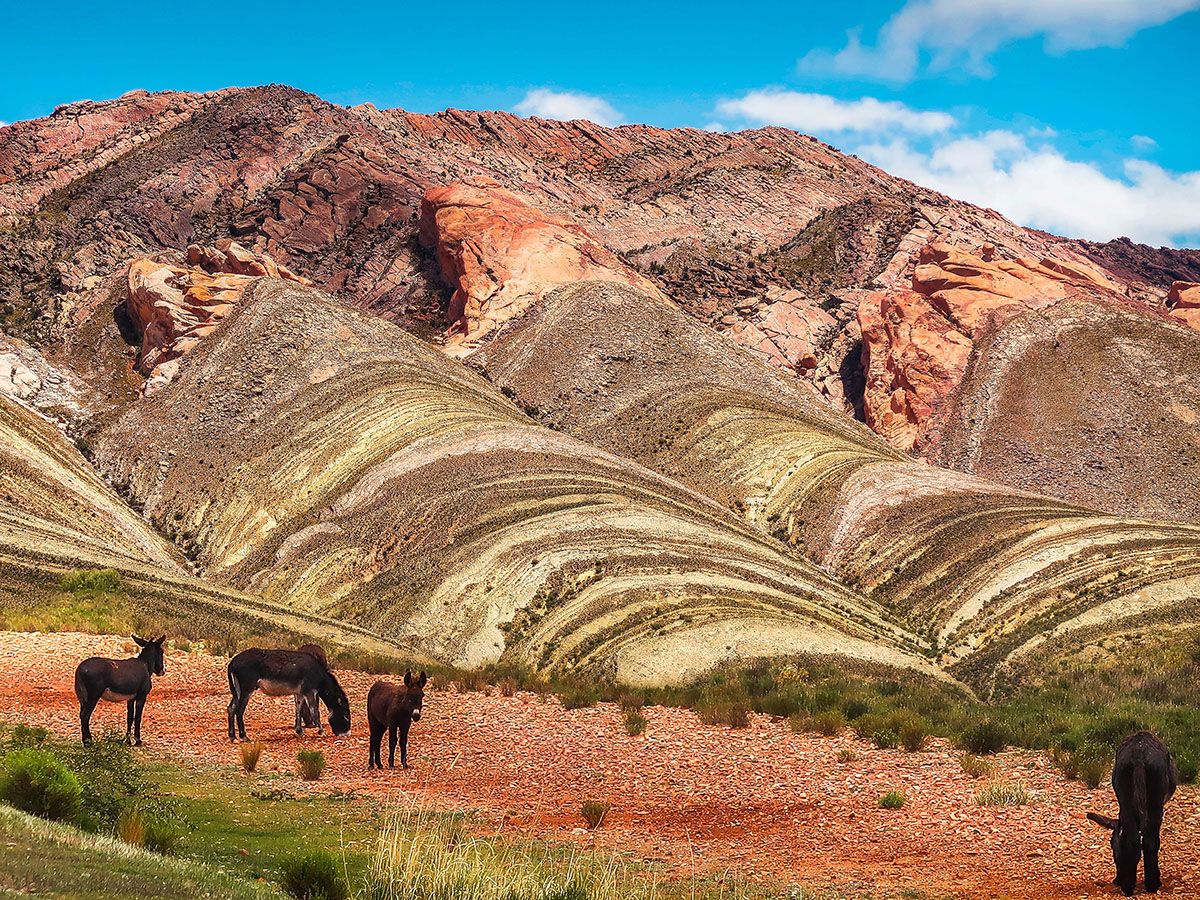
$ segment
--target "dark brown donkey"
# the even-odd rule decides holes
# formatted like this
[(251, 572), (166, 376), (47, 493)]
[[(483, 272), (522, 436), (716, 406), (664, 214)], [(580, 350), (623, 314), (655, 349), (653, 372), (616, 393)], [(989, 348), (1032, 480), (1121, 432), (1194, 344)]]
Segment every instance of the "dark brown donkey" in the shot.
[[(251, 648), (238, 653), (229, 662), (227, 671), (231, 697), (228, 709), (228, 731), (230, 740), (247, 739), (244, 721), (245, 708), (254, 691), (259, 690), (269, 696), (307, 697), (311, 707), (319, 711), (316, 701), (320, 699), (329, 710), (329, 724), (334, 734), (339, 736), (350, 732), (350, 707), (346, 694), (331, 671), (316, 657), (308, 652), (274, 649)], [(302, 735), (301, 708), (297, 703), (294, 728), (298, 735)]]
[(398, 733), (401, 752), (402, 767), (408, 769), (407, 748), (409, 731), (412, 723), (420, 719), (423, 705), (423, 690), (428, 678), (423, 670), (415, 679), (410, 670), (405, 672), (403, 686), (379, 680), (370, 689), (367, 700), (367, 712), (370, 734), (368, 769), (383, 768), (381, 757), (381, 745), (383, 733), (387, 730), (389, 737), (389, 768), (394, 768)]
[(1144, 858), (1146, 892), (1156, 893), (1162, 885), (1159, 864), (1160, 834), (1166, 801), (1172, 797), (1179, 783), (1178, 769), (1171, 753), (1157, 737), (1148, 731), (1139, 731), (1126, 738), (1117, 749), (1111, 781), (1120, 807), (1117, 819), (1089, 812), (1086, 817), (1112, 831), (1111, 847), (1117, 874), (1114, 881), (1126, 896), (1131, 896), (1135, 891), (1139, 858)]
[[(319, 734), (323, 734), (323, 727), (320, 716), (320, 711), (315, 698), (309, 695), (298, 695), (296, 699), (297, 711), (302, 728), (316, 728)], [(297, 647), (297, 652), (307, 653), (313, 656), (328, 669), (328, 660), (324, 650), (320, 645), (309, 643)]]
[(152, 686), (152, 676), (162, 676), (165, 671), (163, 652), (164, 635), (148, 641), (133, 634), (132, 639), (142, 649), (136, 658), (118, 660), (99, 657), (88, 658), (79, 664), (75, 673), (75, 692), (80, 704), (80, 720), (83, 744), (91, 745), (90, 718), (100, 699), (111, 702), (125, 702), (127, 706), (127, 726), (126, 741), (133, 733), (133, 743), (140, 747), (142, 743), (140, 731), (144, 705)]

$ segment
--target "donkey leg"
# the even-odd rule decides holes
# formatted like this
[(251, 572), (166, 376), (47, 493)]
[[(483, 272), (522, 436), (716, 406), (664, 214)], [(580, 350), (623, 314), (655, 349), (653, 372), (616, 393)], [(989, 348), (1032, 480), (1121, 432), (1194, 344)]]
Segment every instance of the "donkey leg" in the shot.
[(297, 736), (302, 737), (304, 732), (302, 721), (302, 707), (304, 702), (303, 695), (298, 695), (294, 696), (295, 704), (295, 709), (294, 730)]
[(237, 699), (234, 714), (240, 739), (243, 742), (248, 740), (244, 720), (244, 713), (251, 695), (252, 691), (246, 691)]
[(401, 723), (400, 730), (400, 742), (402, 767), (407, 770), (409, 767), (407, 756), (407, 748), (410, 726), (411, 728), (411, 720), (406, 719)]
[(1143, 834), (1144, 876), (1145, 888), (1148, 893), (1155, 893), (1161, 888), (1161, 875), (1159, 867), (1159, 858), (1160, 836), (1163, 813), (1160, 807), (1159, 811), (1151, 810), (1149, 816), (1150, 822)]
[(375, 768), (382, 769), (381, 754), (381, 747), (384, 730), (382, 723), (378, 723), (371, 721), (369, 725), (370, 732), (369, 737), (369, 759), (368, 766), (369, 770)]
[(80, 717), (82, 742), (86, 747), (92, 744), (92, 736), (90, 728), (90, 719), (98, 701), (93, 699), (84, 699), (80, 701)]
[(127, 701), (127, 721), (126, 742), (129, 743), (131, 739), (131, 734), (134, 725), (135, 711), (135, 701), (131, 699), (132, 700)]
[(143, 695), (136, 699), (134, 709), (134, 746), (142, 746), (141, 731), (141, 724), (142, 716), (147, 696)]
[(324, 735), (324, 730), (321, 715), (321, 709), (317, 693), (315, 690), (308, 695), (307, 702), (312, 719), (315, 723), (318, 735)]
[(397, 744), (397, 727), (393, 724), (389, 724), (388, 728), (389, 744), (389, 768), (394, 768), (395, 764), (395, 752)]

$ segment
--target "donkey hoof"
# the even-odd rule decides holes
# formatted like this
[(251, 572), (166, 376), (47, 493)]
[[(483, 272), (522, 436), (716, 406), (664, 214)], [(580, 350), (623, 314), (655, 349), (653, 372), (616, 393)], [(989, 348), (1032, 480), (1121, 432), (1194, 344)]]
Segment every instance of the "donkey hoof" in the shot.
[(141, 740), (136, 740), (133, 744), (133, 746), (140, 747), (144, 744)]

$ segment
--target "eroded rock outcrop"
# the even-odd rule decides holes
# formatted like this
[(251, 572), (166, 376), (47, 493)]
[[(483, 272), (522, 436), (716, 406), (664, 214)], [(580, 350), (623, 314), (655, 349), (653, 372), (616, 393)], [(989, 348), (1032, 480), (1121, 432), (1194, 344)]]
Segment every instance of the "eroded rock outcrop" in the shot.
[(1200, 283), (1180, 281), (1174, 281), (1167, 297), (1167, 306), (1171, 316), (1200, 331)]
[(660, 296), (653, 284), (624, 265), (617, 256), (596, 242), (579, 225), (540, 211), (490, 178), (476, 177), (429, 189), (421, 205), (420, 236), (423, 246), (435, 250), (444, 280), (454, 289), (448, 312), (447, 347), (453, 355), (464, 355), (504, 323), (523, 314), (551, 290), (567, 284), (589, 280), (622, 282)]
[(865, 372), (864, 415), (869, 426), (901, 450), (918, 448), (935, 427), (944, 400), (960, 383), (976, 340), (1019, 314), (1051, 306), (1071, 297), (1101, 297), (1120, 304), (1125, 301), (1123, 287), (1083, 260), (1045, 257), (1039, 260), (998, 258), (995, 246), (984, 244), (977, 255), (945, 242), (932, 242), (921, 250), (909, 289), (867, 292), (860, 301), (857, 315), (863, 338), (863, 367)]
[(308, 282), (266, 255), (254, 254), (235, 242), (225, 241), (215, 247), (188, 246), (186, 268), (143, 258), (134, 260), (129, 264), (127, 311), (142, 340), (135, 367), (148, 378), (143, 390), (148, 396), (170, 383), (178, 372), (179, 360), (216, 328), (240, 299), (247, 286), (258, 277), (268, 276), (308, 284)]

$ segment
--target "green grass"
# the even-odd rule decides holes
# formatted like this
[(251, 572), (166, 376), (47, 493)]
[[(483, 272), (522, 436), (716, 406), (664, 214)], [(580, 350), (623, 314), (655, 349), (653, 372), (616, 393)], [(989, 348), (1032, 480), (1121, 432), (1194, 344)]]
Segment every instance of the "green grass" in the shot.
[(149, 897), (185, 900), (196, 898), (222, 898), (256, 900), (282, 896), (270, 886), (227, 875), (195, 861), (164, 857), (123, 843), (110, 836), (88, 834), (70, 826), (38, 819), (0, 803), (0, 846), (4, 864), (0, 866), (0, 892), (79, 900), (119, 897)]

